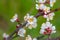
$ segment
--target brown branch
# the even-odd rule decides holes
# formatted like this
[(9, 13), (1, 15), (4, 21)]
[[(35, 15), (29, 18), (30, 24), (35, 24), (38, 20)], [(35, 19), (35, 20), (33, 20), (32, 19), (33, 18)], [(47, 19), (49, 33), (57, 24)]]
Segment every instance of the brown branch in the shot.
[(19, 29), (23, 28), (27, 23), (26, 21), (23, 25), (19, 25), (21, 26), (15, 30), (15, 31), (11, 33), (9, 37), (8, 36), (7, 40), (10, 40), (13, 35), (18, 31), (19, 31)]

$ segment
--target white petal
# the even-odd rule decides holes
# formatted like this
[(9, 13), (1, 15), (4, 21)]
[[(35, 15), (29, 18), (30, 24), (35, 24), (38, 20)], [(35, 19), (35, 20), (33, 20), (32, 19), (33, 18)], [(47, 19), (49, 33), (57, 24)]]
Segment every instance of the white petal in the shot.
[(53, 5), (54, 4), (50, 3), (50, 7), (53, 7)]
[(50, 7), (45, 6), (47, 7), (44, 8), (45, 14), (46, 14), (50, 12)]
[(34, 16), (34, 22), (37, 22), (37, 20)]
[(28, 13), (25, 17), (24, 15), (24, 20), (27, 21), (29, 19), (30, 15)]
[(37, 40), (37, 38), (33, 38), (33, 40)]
[(45, 23), (43, 23), (41, 27), (41, 29), (45, 29), (46, 27)]
[(28, 28), (31, 29), (34, 27), (31, 25), (29, 25)]
[(26, 36), (26, 40), (32, 40), (31, 36), (29, 34), (27, 38)]
[(32, 24), (34, 29), (35, 28), (37, 27), (37, 23)]
[(14, 19), (10, 19), (11, 22), (15, 22), (15, 20)]
[(50, 0), (50, 5), (52, 8), (54, 4), (52, 4), (56, 2), (56, 0)]
[(47, 21), (49, 21), (49, 18), (47, 18)]
[(45, 30), (43, 29), (41, 29), (40, 32), (40, 34), (43, 34)]
[(51, 22), (46, 22), (46, 25), (47, 27), (51, 27), (53, 25), (49, 23)]
[(52, 30), (55, 30), (56, 29), (54, 25), (52, 28)]
[(52, 33), (56, 33), (56, 31), (52, 31)]
[(49, 16), (53, 17), (55, 14), (54, 13), (50, 13)]
[(39, 9), (39, 7), (37, 3), (36, 5), (36, 9)]
[(9, 34), (8, 36), (5, 32), (3, 35), (4, 39), (5, 38), (9, 37)]
[(50, 17), (50, 20), (53, 20), (53, 17)]
[(47, 1), (45, 0), (39, 0), (39, 3), (45, 3)]
[(18, 16), (19, 15), (15, 14), (12, 19), (10, 19), (11, 22), (15, 22), (18, 17)]
[(40, 9), (43, 10), (44, 10), (46, 6), (44, 4), (40, 4)]
[(49, 16), (45, 15), (42, 17), (46, 18)]
[(26, 30), (22, 28), (18, 31), (18, 35), (22, 37), (24, 37), (24, 35), (26, 32)]

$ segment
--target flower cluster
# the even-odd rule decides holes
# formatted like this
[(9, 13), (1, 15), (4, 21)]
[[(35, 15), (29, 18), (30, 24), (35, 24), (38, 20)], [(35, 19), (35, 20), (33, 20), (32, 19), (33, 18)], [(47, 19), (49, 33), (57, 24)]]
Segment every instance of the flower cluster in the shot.
[[(37, 10), (42, 10), (43, 16), (43, 17), (47, 19), (47, 21), (52, 20), (54, 15), (55, 15), (54, 12), (50, 13), (48, 12), (51, 12), (50, 9), (51, 8), (47, 6), (43, 3), (48, 2), (46, 3), (50, 2), (49, 3), (52, 8), (53, 6), (56, 1), (57, 0), (49, 0), (51, 1), (43, 0), (38, 0), (38, 4), (36, 4), (36, 8)], [(42, 11), (40, 11), (40, 12), (41, 12)], [(48, 15), (48, 13), (49, 13), (49, 14)]]
[[(30, 16), (28, 13), (25, 17), (24, 15), (24, 21), (29, 23), (26, 24), (26, 28), (27, 27), (30, 29), (38, 27), (37, 26), (37, 20), (34, 16)], [(21, 28), (21, 30), (20, 28), (18, 32), (17, 30), (17, 34), (22, 37), (24, 37), (24, 36), (26, 32), (27, 31), (23, 28)], [(10, 18), (11, 23), (12, 22), (18, 21), (18, 15), (16, 13), (11, 20)], [(17, 24), (16, 28), (19, 28), (20, 26), (20, 24)]]
[(37, 3), (42, 4), (46, 3), (47, 1), (47, 4), (50, 4), (50, 7), (54, 7), (53, 6), (56, 1), (57, 0), (36, 0)]
[[(52, 23), (51, 25), (49, 21), (54, 19), (53, 18), (55, 15), (53, 11), (52, 13), (50, 8), (53, 7), (53, 6), (56, 1), (57, 0), (38, 0), (35, 2), (38, 2), (38, 4), (36, 4), (36, 9), (39, 10), (38, 12), (43, 14), (43, 17), (47, 19), (47, 22), (42, 24), (40, 32), (40, 34), (45, 34), (43, 35), (48, 34), (56, 33), (55, 26), (52, 26)], [(50, 4), (50, 7), (46, 6), (45, 3)]]

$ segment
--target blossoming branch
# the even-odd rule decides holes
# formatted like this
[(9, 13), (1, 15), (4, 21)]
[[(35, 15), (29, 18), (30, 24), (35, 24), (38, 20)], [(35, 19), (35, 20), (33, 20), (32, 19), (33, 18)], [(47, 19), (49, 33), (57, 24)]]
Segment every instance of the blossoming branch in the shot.
[[(60, 10), (60, 8), (52, 10), (50, 9), (55, 5), (53, 4), (57, 1), (55, 0), (36, 0), (36, 8), (38, 12), (35, 16), (31, 15), (28, 13), (24, 16), (24, 20), (25, 22), (24, 23), (20, 23), (20, 20), (18, 18), (18, 14), (16, 14), (12, 17), (13, 18), (9, 20), (12, 22), (18, 22), (18, 24), (16, 26), (16, 30), (14, 31), (9, 35), (8, 36), (5, 32), (3, 35), (4, 40), (11, 40), (16, 37), (18, 36), (23, 37), (25, 37), (26, 31), (25, 27), (26, 28), (27, 28), (31, 30), (32, 28), (36, 28), (38, 24), (37, 23), (37, 18), (40, 16), (44, 16), (42, 17), (46, 19), (46, 23), (45, 21), (41, 26), (41, 28), (39, 32), (37, 32), (43, 35), (39, 37), (32, 38), (31, 35), (27, 35), (26, 39), (24, 40), (38, 40), (42, 38), (43, 38), (43, 37), (48, 35), (48, 39), (46, 40), (51, 40), (50, 34), (51, 35), (54, 33), (56, 33), (56, 27), (52, 25), (50, 21), (54, 19), (53, 18), (55, 15), (54, 11), (55, 12), (59, 10)], [(47, 4), (51, 5), (49, 6), (45, 5)], [(13, 35), (16, 34), (15, 36)]]

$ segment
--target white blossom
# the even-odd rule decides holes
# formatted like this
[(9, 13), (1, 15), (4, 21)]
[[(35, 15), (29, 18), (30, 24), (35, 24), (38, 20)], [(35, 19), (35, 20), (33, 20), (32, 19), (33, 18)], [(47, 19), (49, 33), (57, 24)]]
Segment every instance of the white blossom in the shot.
[[(36, 9), (40, 9), (40, 10), (43, 10), (44, 14), (43, 17), (47, 19), (48, 22), (49, 20), (53, 20), (53, 16), (55, 15), (54, 12), (51, 13), (49, 13), (50, 12), (50, 7), (45, 6), (44, 4), (40, 4), (40, 5), (36, 4)], [(49, 14), (48, 13), (49, 13)]]
[(20, 30), (19, 28), (18, 34), (19, 36), (24, 37), (24, 36), (26, 32), (27, 31), (23, 28), (21, 28)]
[(45, 6), (47, 5), (42, 4), (38, 5), (37, 3), (36, 5), (36, 9), (44, 10), (42, 11), (46, 14), (50, 12), (50, 7)]
[(24, 17), (24, 20), (28, 22), (26, 25), (26, 27), (30, 28), (28, 29), (36, 28), (37, 26), (37, 19), (35, 17), (31, 16), (28, 14)]
[(16, 14), (12, 17), (13, 18), (9, 20), (12, 22), (14, 22), (18, 19), (18, 15)]
[(42, 16), (48, 20), (46, 21), (53, 20), (53, 18), (55, 15), (54, 12), (50, 13), (46, 15)]
[(45, 0), (36, 0), (37, 3), (45, 3), (47, 1)]
[(43, 4), (36, 4), (36, 9), (40, 9), (43, 10), (47, 7)]
[(8, 34), (4, 33), (3, 36), (4, 38), (8, 38), (10, 36)]
[(53, 25), (49, 22), (45, 22), (47, 23), (43, 23), (41, 27), (40, 34), (49, 34), (56, 33), (56, 31), (55, 28), (56, 30), (55, 26), (51, 26)]
[(54, 7), (53, 6), (56, 1), (57, 0), (50, 0), (50, 7)]
[(31, 36), (29, 34), (26, 38), (26, 40), (32, 40)]
[(26, 38), (26, 40), (37, 40), (37, 38), (32, 38), (29, 34)]
[(33, 38), (33, 40), (37, 40), (37, 38)]
[(46, 6), (43, 10), (45, 14), (46, 14), (50, 12), (50, 7), (48, 7)]

